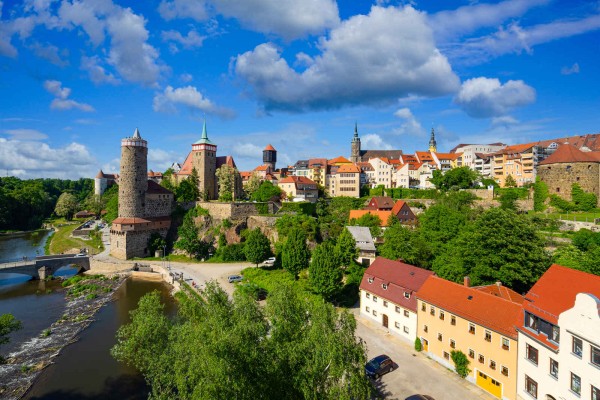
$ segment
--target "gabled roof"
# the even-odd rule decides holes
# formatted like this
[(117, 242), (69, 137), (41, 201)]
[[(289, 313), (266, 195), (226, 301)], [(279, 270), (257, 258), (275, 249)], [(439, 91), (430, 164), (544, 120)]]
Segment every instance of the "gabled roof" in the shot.
[(503, 149), (502, 149), (495, 153), (493, 154), (512, 154), (521, 153), (525, 152), (535, 146), (536, 146), (537, 143), (533, 142), (534, 143), (529, 143), (513, 145), (508, 146)]
[(443, 153), (435, 152), (435, 156), (439, 159), (437, 160), (453, 160), (457, 159), (460, 155), (461, 154), (453, 153)]
[(148, 180), (148, 187), (146, 193), (151, 194), (173, 194), (171, 191), (163, 187), (154, 181), (152, 180)]
[(600, 152), (584, 152), (569, 144), (562, 144), (549, 156), (544, 160), (537, 165), (543, 165), (559, 163), (593, 162), (594, 163), (600, 162), (599, 155), (600, 157)]
[(338, 157), (328, 160), (328, 164), (330, 165), (337, 164), (351, 164), (351, 161), (350, 161), (346, 158), (342, 156), (338, 156)]
[(235, 169), (237, 169), (237, 167), (234, 160), (232, 156), (228, 155), (226, 156), (220, 156), (216, 157), (216, 168), (218, 168), (225, 164)]
[(339, 168), (337, 169), (337, 173), (360, 173), (360, 169), (356, 166), (351, 164), (346, 164), (339, 166)]
[(402, 208), (406, 205), (407, 208), (409, 208), (411, 214), (412, 214), (412, 210), (410, 210), (410, 208), (407, 204), (407, 203), (402, 200), (397, 200), (393, 207), (391, 211), (393, 215), (398, 215)]
[(101, 169), (95, 177), (96, 179), (100, 179), (104, 177), (104, 174), (102, 170)]
[(265, 164), (258, 166), (253, 170), (256, 171), (267, 171), (270, 167), (269, 165)]
[[(370, 292), (378, 296), (415, 312), (417, 311), (417, 300), (415, 294), (429, 278), (433, 276), (433, 272), (403, 262), (390, 260), (382, 257), (377, 257), (375, 261), (368, 267), (364, 274), (360, 285), (360, 289)], [(409, 298), (404, 297), (406, 292)], [(384, 283), (387, 288), (383, 288)]]
[(417, 294), (418, 298), (444, 310), (504, 335), (516, 339), (517, 335), (516, 327), (522, 319), (522, 307), (520, 303), (516, 303), (475, 288), (465, 286), (433, 276), (422, 285)]
[(511, 289), (504, 286), (499, 282), (489, 285), (473, 287), (474, 289), (482, 291), (505, 299), (519, 304), (524, 301), (524, 297), (518, 293)]
[(561, 313), (573, 307), (575, 302), (575, 298), (578, 293), (588, 293), (600, 298), (600, 276), (595, 275), (576, 270), (555, 264), (553, 264), (541, 277), (525, 296), (524, 309), (540, 317), (545, 320), (554, 324), (558, 324), (558, 318)]
[(312, 168), (314, 166), (319, 165), (324, 167), (327, 166), (327, 159), (323, 158), (314, 158), (308, 160), (308, 164), (309, 168)]
[(422, 162), (429, 161), (433, 161), (433, 157), (430, 152), (421, 151), (417, 151), (416, 150), (415, 155), (421, 163)]
[(278, 181), (280, 182), (278, 183), (285, 183), (306, 184), (311, 184), (316, 186), (316, 182), (306, 177), (302, 176), (288, 176)]
[(368, 204), (364, 209), (385, 210), (391, 210), (394, 206), (394, 201), (391, 197), (383, 196), (373, 196), (370, 200)]
[(356, 226), (346, 226), (346, 228), (350, 233), (353, 237), (356, 243), (356, 247), (361, 250), (368, 251), (376, 251), (376, 249), (373, 238), (368, 227)]
[(360, 155), (363, 160), (367, 159), (386, 157), (390, 159), (398, 159), (403, 155), (402, 150), (361, 150)]
[(388, 227), (388, 218), (392, 215), (391, 211), (367, 210), (350, 210), (349, 221), (359, 218), (366, 214), (370, 214), (379, 217), (380, 221), (380, 227)]

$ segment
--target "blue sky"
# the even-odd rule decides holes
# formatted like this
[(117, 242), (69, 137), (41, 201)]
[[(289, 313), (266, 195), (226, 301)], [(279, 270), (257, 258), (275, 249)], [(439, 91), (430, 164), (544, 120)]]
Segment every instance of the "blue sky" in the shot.
[(505, 142), (509, 144), (577, 134), (598, 133), (598, 111), (600, 104), (600, 1), (507, 0), (498, 2), (470, 1), (417, 2), (381, 0), (373, 2), (357, 0), (193, 0), (131, 1), (99, 0), (0, 0), (0, 176), (77, 178), (94, 176), (98, 169), (117, 173), (121, 138), (132, 134), (136, 126), (149, 143), (149, 167), (162, 172), (174, 161), (182, 162), (201, 132), (203, 117), (207, 120), (209, 138), (218, 145), (218, 155), (233, 155), (241, 171), (261, 164), (261, 150), (270, 142), (278, 151), (278, 165), (294, 163), (298, 158), (348, 156), (355, 120), (365, 149), (399, 148), (407, 152), (426, 149), (431, 127), (435, 127), (439, 151), (447, 151), (459, 143)]

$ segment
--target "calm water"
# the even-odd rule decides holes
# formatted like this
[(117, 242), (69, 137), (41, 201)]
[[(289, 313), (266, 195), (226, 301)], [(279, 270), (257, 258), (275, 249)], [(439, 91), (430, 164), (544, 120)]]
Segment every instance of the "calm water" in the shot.
[(37, 255), (44, 255), (44, 248), (46, 240), (52, 231), (47, 230), (45, 231), (26, 232), (7, 235), (0, 235), (0, 262), (5, 261), (13, 261), (16, 259), (21, 259), (25, 256), (33, 259)]

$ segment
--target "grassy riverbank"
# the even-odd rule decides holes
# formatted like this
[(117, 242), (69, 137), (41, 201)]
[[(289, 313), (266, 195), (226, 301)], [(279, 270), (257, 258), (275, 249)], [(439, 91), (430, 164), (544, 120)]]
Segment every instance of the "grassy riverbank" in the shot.
[(49, 238), (46, 247), (46, 254), (59, 254), (67, 252), (72, 249), (79, 249), (86, 248), (89, 254), (96, 254), (102, 251), (103, 247), (100, 233), (87, 240), (76, 238), (71, 236), (72, 233), (83, 221), (66, 221), (61, 219), (52, 221), (52, 225), (55, 230), (54, 234)]

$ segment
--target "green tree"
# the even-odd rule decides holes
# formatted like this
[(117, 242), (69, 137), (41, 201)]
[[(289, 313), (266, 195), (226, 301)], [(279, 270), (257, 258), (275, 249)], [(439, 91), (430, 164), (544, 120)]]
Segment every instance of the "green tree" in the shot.
[[(159, 250), (163, 250), (166, 248), (167, 242), (159, 233), (155, 232), (153, 233), (152, 233), (148, 241), (148, 245), (150, 256), (154, 256), (155, 251)], [(163, 254), (164, 257), (167, 254)]]
[(261, 184), (261, 179), (259, 175), (254, 172), (253, 172), (250, 177), (245, 186), (244, 185), (244, 190), (247, 198), (252, 198), (252, 196), (259, 188)]
[(433, 269), (440, 277), (460, 283), (465, 275), (469, 275), (474, 285), (490, 284), (496, 281), (501, 281), (507, 286), (521, 293), (530, 288), (549, 266), (549, 256), (544, 249), (545, 243), (528, 219), (511, 211), (498, 208), (491, 208), (479, 216), (474, 222), (463, 229), (456, 238), (448, 244), (446, 252), (436, 257), (433, 263)]
[(132, 315), (132, 322), (119, 329), (117, 343), (111, 352), (118, 360), (126, 362), (142, 372), (152, 391), (151, 397), (158, 399), (270, 399), (364, 399), (372, 396), (371, 387), (363, 372), (366, 355), (364, 344), (355, 337), (356, 323), (353, 316), (346, 312), (339, 313), (329, 304), (311, 301), (289, 286), (283, 285), (270, 292), (266, 307), (262, 307), (249, 296), (236, 292), (232, 300), (215, 282), (209, 282), (199, 296), (186, 289), (178, 295), (180, 305), (177, 318), (171, 322), (166, 318), (157, 293), (146, 295)]
[(199, 230), (194, 221), (194, 218), (198, 216), (198, 212), (196, 208), (192, 208), (186, 212), (182, 224), (178, 229), (178, 236), (179, 238), (175, 244), (176, 248), (183, 250), (187, 253), (190, 258), (194, 257), (198, 259), (209, 252), (208, 245), (199, 239)]
[(308, 239), (313, 242), (317, 240), (318, 232), (318, 227), (316, 219), (303, 214), (285, 214), (278, 218), (275, 224), (279, 237), (283, 241), (293, 229), (299, 229), (303, 231)]
[(218, 179), (219, 195), (219, 201), (232, 201), (235, 188), (235, 176), (237, 171), (231, 166), (227, 164), (223, 164), (222, 166), (218, 168), (215, 174)]
[(274, 200), (278, 200), (283, 192), (279, 187), (275, 186), (269, 181), (263, 181), (255, 192), (254, 191), (250, 197), (252, 201), (253, 200), (259, 202), (265, 202)]
[(100, 218), (103, 210), (106, 205), (103, 197), (99, 195), (94, 194), (90, 194), (85, 201), (84, 205), (87, 211), (94, 213), (96, 218)]
[(323, 295), (326, 299), (330, 299), (334, 295), (341, 289), (342, 276), (342, 272), (339, 266), (339, 262), (335, 255), (335, 248), (332, 243), (328, 241), (319, 245), (313, 250), (312, 259), (309, 268), (309, 282), (311, 287), (314, 292)]
[(381, 236), (381, 224), (382, 222), (379, 216), (370, 214), (371, 213), (366, 213), (358, 218), (350, 220), (350, 225), (355, 226), (359, 226), (368, 227), (373, 237), (377, 237)]
[(588, 211), (596, 208), (597, 204), (597, 196), (592, 193), (587, 193), (576, 183), (572, 184), (571, 198), (576, 210), (584, 211)]
[(55, 211), (56, 215), (63, 217), (68, 221), (72, 220), (73, 216), (77, 209), (78, 205), (77, 200), (73, 194), (67, 192), (63, 192), (59, 197), (55, 207)]
[(179, 202), (190, 202), (198, 200), (200, 198), (199, 181), (198, 174), (195, 168), (192, 170), (192, 174), (182, 181), (180, 183), (177, 187), (175, 192), (176, 200)]
[(354, 263), (358, 255), (358, 250), (356, 246), (356, 242), (352, 234), (347, 229), (343, 229), (341, 235), (336, 239), (335, 252), (338, 260), (342, 266), (347, 267)]
[(446, 191), (452, 188), (463, 189), (467, 189), (473, 187), (474, 183), (479, 179), (478, 173), (466, 166), (450, 169), (444, 173), (438, 170), (434, 170), (430, 181), (440, 190)]
[(548, 188), (545, 182), (541, 181), (538, 176), (534, 185), (534, 194), (533, 198), (534, 202), (534, 211), (541, 212), (546, 208), (545, 202), (548, 197), (549, 191), (548, 193)]
[[(0, 317), (0, 345), (8, 343), (9, 339), (8, 335), (12, 332), (21, 329), (22, 325), (20, 321), (16, 320), (12, 314), (2, 314)], [(0, 364), (4, 364), (5, 360), (0, 354)]]
[(252, 230), (246, 239), (244, 251), (247, 260), (257, 265), (263, 261), (271, 255), (270, 240), (261, 232), (260, 228), (255, 228), (257, 229)]
[(296, 278), (301, 271), (309, 267), (310, 253), (306, 241), (307, 241), (305, 233), (300, 228), (293, 228), (288, 235), (281, 253), (281, 259), (283, 268), (287, 270)]
[(506, 189), (501, 192), (499, 199), (500, 203), (500, 208), (510, 210), (516, 211), (517, 209), (516, 201), (518, 200), (519, 196), (518, 192), (514, 189)]
[(428, 245), (423, 239), (419, 232), (405, 227), (399, 224), (387, 228), (383, 235), (384, 243), (378, 248), (380, 256), (394, 260), (402, 260), (407, 263), (415, 265), (420, 267), (429, 269), (431, 266), (432, 253)]
[(518, 186), (514, 178), (509, 174), (506, 178), (505, 180), (504, 187), (508, 187), (509, 188)]
[(451, 350), (451, 358), (455, 366), (455, 370), (460, 377), (464, 378), (472, 371), (468, 367), (470, 362), (466, 355), (462, 351), (458, 350)]
[(422, 345), (421, 341), (419, 337), (418, 337), (415, 339), (414, 346), (415, 351), (420, 352), (422, 351)]
[[(456, 201), (442, 202), (433, 205), (419, 215), (419, 227), (418, 231), (422, 238), (428, 245), (435, 256), (444, 252), (448, 243), (457, 236), (461, 229), (468, 223), (469, 213), (464, 211), (464, 206), (460, 205), (457, 200)], [(454, 207), (447, 205), (451, 203)]]

